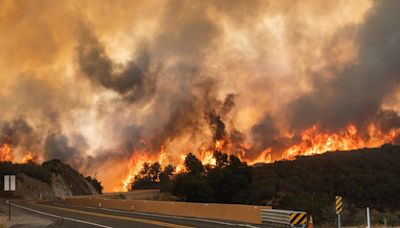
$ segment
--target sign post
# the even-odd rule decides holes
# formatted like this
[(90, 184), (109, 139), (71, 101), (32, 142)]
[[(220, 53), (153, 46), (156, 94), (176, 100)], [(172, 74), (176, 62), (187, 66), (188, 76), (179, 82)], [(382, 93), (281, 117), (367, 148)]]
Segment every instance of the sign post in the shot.
[(367, 216), (367, 228), (368, 228), (372, 227), (370, 225), (370, 211), (369, 207), (366, 208)]
[(336, 196), (335, 198), (336, 212), (337, 216), (338, 214), (338, 228), (341, 228), (341, 218), (340, 216), (342, 212), (343, 208), (343, 197), (341, 196)]
[[(14, 175), (5, 175), (4, 178), (4, 191), (7, 192), (9, 191), (12, 192), (16, 190), (16, 176)], [(11, 197), (8, 202), (9, 208), (9, 221), (11, 221)]]

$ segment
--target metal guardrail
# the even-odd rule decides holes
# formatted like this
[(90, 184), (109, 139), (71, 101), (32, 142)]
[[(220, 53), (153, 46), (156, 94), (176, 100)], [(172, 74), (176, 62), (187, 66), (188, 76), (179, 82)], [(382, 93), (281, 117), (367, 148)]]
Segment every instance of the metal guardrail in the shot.
[(270, 209), (263, 209), (261, 212), (261, 220), (263, 224), (267, 224), (271, 225), (289, 227), (306, 227), (307, 225), (307, 214), (306, 212), (298, 211), (284, 210)]

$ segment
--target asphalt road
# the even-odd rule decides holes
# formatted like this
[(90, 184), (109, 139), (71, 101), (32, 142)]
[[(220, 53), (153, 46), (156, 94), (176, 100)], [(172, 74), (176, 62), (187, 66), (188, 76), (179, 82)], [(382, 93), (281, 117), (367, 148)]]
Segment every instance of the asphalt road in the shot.
[[(258, 227), (257, 225), (245, 224), (227, 221), (219, 221), (204, 219), (191, 218), (172, 216), (151, 214), (149, 213), (131, 212), (94, 208), (65, 205), (61, 203), (35, 203), (15, 200), (11, 202), (12, 214), (16, 218), (26, 217), (25, 225), (15, 225), (11, 227), (57, 227), (74, 228), (99, 227), (106, 228), (143, 227), (147, 228), (154, 227), (202, 227), (206, 228), (223, 227)], [(2, 199), (0, 202), (0, 209), (4, 213), (8, 206), (6, 200)], [(34, 218), (40, 221), (39, 225), (29, 221), (30, 218)], [(47, 223), (42, 221), (48, 221)]]

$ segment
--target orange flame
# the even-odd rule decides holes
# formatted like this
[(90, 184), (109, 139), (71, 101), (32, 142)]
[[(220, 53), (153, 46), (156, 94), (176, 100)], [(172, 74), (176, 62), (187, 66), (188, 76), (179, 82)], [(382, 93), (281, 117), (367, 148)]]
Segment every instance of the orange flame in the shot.
[[(213, 155), (214, 150), (229, 154), (235, 154), (243, 161), (250, 165), (254, 165), (258, 163), (270, 163), (275, 160), (288, 159), (293, 159), (297, 156), (302, 155), (306, 156), (324, 153), (328, 151), (345, 150), (350, 150), (368, 147), (378, 147), (385, 143), (394, 143), (396, 139), (400, 134), (400, 129), (392, 130), (386, 133), (379, 129), (376, 125), (371, 123), (366, 129), (366, 131), (361, 134), (359, 129), (354, 124), (350, 124), (342, 130), (335, 132), (323, 131), (317, 124), (305, 130), (300, 133), (301, 138), (300, 142), (289, 147), (283, 151), (282, 156), (272, 159), (272, 148), (268, 147), (256, 157), (250, 158), (246, 153), (252, 150), (253, 145), (248, 143), (237, 145), (233, 145), (229, 138), (217, 140), (212, 147), (208, 147), (204, 146), (200, 147), (196, 155), (203, 165), (207, 165), (216, 166), (216, 160)], [(157, 155), (144, 152), (140, 153), (134, 152), (129, 162), (129, 172), (123, 182), (122, 187), (113, 189), (116, 191), (128, 191), (130, 183), (134, 180), (134, 176), (140, 171), (145, 161), (151, 163), (157, 161), (164, 166), (169, 164), (166, 153), (161, 147), (161, 152)], [(184, 160), (187, 153), (183, 153), (175, 164), (177, 173), (185, 172)]]
[(216, 140), (215, 145), (215, 150), (220, 151), (222, 151), (225, 145), (225, 141), (221, 139), (222, 140)]
[(0, 162), (9, 161), (13, 161), (14, 159), (14, 157), (12, 153), (11, 154), (11, 149), (9, 145), (7, 144), (3, 144), (3, 145), (0, 149)]
[[(0, 146), (0, 162), (8, 161), (11, 162), (17, 162), (12, 152), (12, 150), (9, 144), (3, 144), (1, 148)], [(39, 161), (39, 157), (38, 155), (31, 152), (26, 152), (22, 157), (20, 161), (22, 162), (20, 163), (26, 163), (30, 161), (37, 162)]]
[(150, 164), (155, 162), (159, 162), (162, 165), (166, 165), (166, 154), (165, 152), (161, 152), (158, 156), (151, 156), (150, 153), (142, 152), (134, 152), (131, 157), (129, 161), (128, 168), (129, 169), (128, 174), (122, 182), (121, 186), (114, 187), (114, 192), (129, 191), (131, 188), (131, 184), (134, 180), (136, 175), (139, 173), (143, 166), (146, 162)]
[(357, 134), (358, 130), (355, 125), (351, 124), (344, 129), (336, 133), (321, 133), (318, 126), (315, 125), (305, 130), (301, 133), (301, 142), (286, 149), (282, 155), (282, 159), (292, 159), (297, 156), (302, 155), (311, 155), (320, 154), (328, 151), (345, 150), (351, 150), (368, 147), (378, 147), (385, 143), (389, 143), (394, 142), (395, 138), (399, 135), (399, 130), (392, 130), (385, 134), (373, 124), (369, 124), (367, 137), (362, 137)]
[(271, 148), (267, 148), (267, 149), (261, 152), (260, 155), (253, 160), (248, 159), (244, 158), (240, 160), (242, 160), (246, 161), (249, 165), (253, 165), (259, 163), (270, 163), (272, 162), (271, 153)]
[(31, 161), (33, 162), (37, 162), (39, 159), (38, 155), (36, 154), (34, 154), (30, 152), (26, 153), (25, 155), (23, 155), (22, 159), (22, 163), (27, 163)]
[[(203, 146), (203, 147), (200, 148), (199, 157), (203, 165), (208, 165), (215, 166), (216, 164), (216, 160), (213, 155), (213, 151)], [(217, 140), (217, 142), (216, 145), (218, 142)], [(222, 145), (221, 143), (220, 145)]]

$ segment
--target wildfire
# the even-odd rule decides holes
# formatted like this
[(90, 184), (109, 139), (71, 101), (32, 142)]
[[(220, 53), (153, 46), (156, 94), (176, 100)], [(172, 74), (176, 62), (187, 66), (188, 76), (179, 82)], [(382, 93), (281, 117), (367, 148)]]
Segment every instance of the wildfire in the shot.
[[(0, 162), (6, 162), (4, 161), (14, 162), (18, 162), (19, 158), (18, 160), (18, 156), (16, 160), (12, 152), (11, 146), (10, 148), (9, 144), (3, 144), (0, 148)], [(30, 152), (26, 152), (22, 157), (20, 161), (22, 163), (26, 163), (30, 161), (36, 162), (39, 161), (39, 157), (37, 154)]]
[(220, 151), (224, 148), (225, 144), (225, 141), (223, 140), (216, 140), (215, 145), (215, 150)]
[(128, 167), (129, 171), (127, 177), (122, 181), (122, 185), (114, 188), (114, 192), (129, 191), (130, 189), (130, 185), (133, 181), (135, 177), (140, 171), (145, 163), (149, 163), (158, 162), (162, 165), (166, 165), (166, 153), (162, 151), (159, 155), (155, 156), (151, 156), (150, 153), (142, 152), (137, 152), (133, 153), (129, 161)]
[[(253, 165), (259, 163), (270, 163), (275, 160), (288, 159), (293, 159), (297, 156), (302, 155), (306, 156), (324, 153), (328, 151), (345, 150), (350, 150), (368, 147), (378, 147), (385, 143), (394, 143), (400, 134), (400, 129), (392, 130), (388, 132), (382, 132), (375, 124), (370, 123), (367, 128), (362, 131), (353, 124), (349, 124), (346, 128), (336, 132), (323, 131), (317, 124), (301, 132), (301, 137), (300, 141), (284, 150), (281, 156), (274, 159), (272, 157), (272, 148), (269, 147), (264, 150), (255, 158), (250, 158), (246, 153), (252, 150), (253, 145), (248, 143), (240, 144), (235, 146), (229, 140), (229, 138), (217, 140), (213, 146), (209, 147), (203, 146), (197, 151), (196, 155), (203, 165), (207, 165), (216, 166), (216, 160), (214, 157), (214, 151), (220, 151), (229, 154), (235, 154), (243, 161), (247, 162), (248, 165)], [(134, 152), (129, 162), (129, 172), (123, 182), (121, 187), (113, 189), (116, 191), (129, 191), (131, 182), (134, 180), (135, 175), (141, 170), (145, 162), (152, 163), (157, 161), (163, 166), (168, 165), (167, 153), (161, 147), (161, 152), (157, 155), (153, 155), (143, 152), (142, 153)], [(185, 171), (184, 161), (187, 153), (182, 153), (176, 165), (175, 173), (180, 173)], [(235, 153), (232, 148), (237, 148)]]
[[(216, 160), (213, 155), (213, 151), (209, 149), (204, 148), (206, 147), (202, 147), (200, 148), (199, 159), (202, 161), (203, 165), (212, 165), (212, 166), (216, 165)], [(216, 145), (218, 142), (217, 140)], [(222, 147), (221, 148), (222, 150)]]
[(255, 159), (253, 160), (239, 157), (242, 160), (246, 161), (249, 165), (253, 165), (259, 163), (270, 163), (272, 162), (271, 153), (272, 149), (271, 148), (267, 148), (267, 149), (261, 152), (259, 156)]
[(14, 157), (12, 153), (11, 154), (11, 149), (9, 145), (7, 144), (3, 144), (1, 148), (0, 149), (0, 162), (9, 161), (13, 161), (14, 159)]
[(176, 167), (175, 171), (178, 173), (180, 173), (186, 171), (186, 168), (184, 164), (183, 164), (185, 160), (185, 156), (183, 153), (181, 156), (181, 164), (178, 164)]
[(22, 163), (28, 163), (29, 161), (36, 162), (40, 159), (39, 158), (37, 154), (34, 154), (30, 152), (26, 153), (22, 158)]
[(317, 125), (315, 125), (305, 130), (301, 134), (301, 142), (286, 149), (282, 155), (282, 159), (292, 159), (297, 156), (302, 155), (311, 155), (320, 154), (328, 151), (345, 150), (351, 150), (368, 147), (377, 147), (385, 143), (389, 143), (393, 142), (399, 134), (399, 130), (392, 130), (385, 134), (374, 125), (371, 123), (368, 127), (367, 137), (362, 137), (361, 135), (357, 134), (358, 130), (355, 125), (351, 124), (349, 125), (343, 130), (336, 133), (322, 133)]

